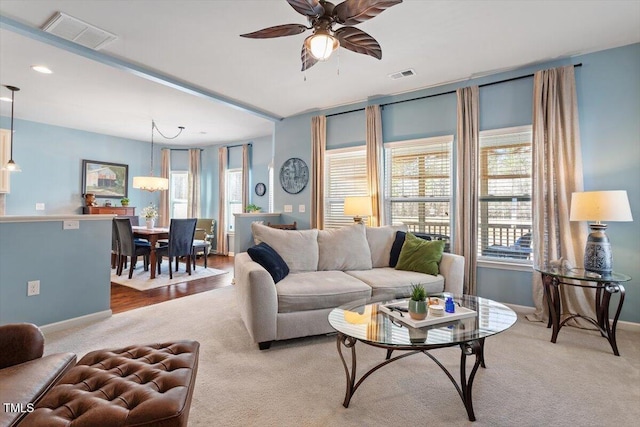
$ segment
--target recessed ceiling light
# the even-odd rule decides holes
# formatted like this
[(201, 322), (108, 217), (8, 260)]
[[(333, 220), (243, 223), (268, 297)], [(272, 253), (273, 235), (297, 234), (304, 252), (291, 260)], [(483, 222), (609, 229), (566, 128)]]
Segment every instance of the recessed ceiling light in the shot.
[(52, 72), (48, 67), (41, 65), (34, 65), (30, 67), (35, 71), (45, 74), (51, 74)]
[(12, 102), (11, 98), (5, 97), (0, 97), (0, 101), (8, 102)]

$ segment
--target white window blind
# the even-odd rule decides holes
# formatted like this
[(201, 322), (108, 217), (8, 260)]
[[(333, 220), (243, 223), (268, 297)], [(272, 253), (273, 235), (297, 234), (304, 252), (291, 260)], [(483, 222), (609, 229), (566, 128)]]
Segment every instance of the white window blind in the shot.
[(344, 198), (350, 196), (368, 196), (368, 190), (365, 146), (356, 148), (327, 150), (325, 154), (325, 176), (324, 191), (325, 195), (324, 218), (324, 228), (326, 229), (342, 227), (353, 223), (353, 218), (343, 214), (344, 205)]
[(428, 138), (409, 141), (385, 143), (385, 214), (392, 225), (407, 224), (409, 231), (446, 236), (450, 236), (450, 215), (452, 186), (451, 181), (453, 136), (448, 136)]
[(532, 185), (532, 135), (531, 126), (519, 127), (480, 132), (480, 165), (479, 169), (480, 179), (478, 214), (479, 221), (478, 240), (478, 254), (483, 256), (513, 259), (531, 259), (531, 249), (532, 205), (531, 201)]

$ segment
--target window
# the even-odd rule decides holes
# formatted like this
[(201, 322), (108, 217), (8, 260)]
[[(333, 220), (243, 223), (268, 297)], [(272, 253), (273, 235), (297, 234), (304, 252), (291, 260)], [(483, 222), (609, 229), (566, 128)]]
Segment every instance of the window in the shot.
[(188, 192), (188, 172), (184, 171), (170, 171), (170, 206), (171, 218), (187, 218)]
[(450, 235), (450, 217), (452, 188), (451, 181), (453, 135), (400, 142), (385, 143), (385, 214), (388, 222), (393, 225), (407, 224), (409, 231), (439, 235), (447, 241)]
[(324, 229), (337, 228), (353, 223), (353, 218), (343, 214), (344, 198), (348, 196), (368, 196), (368, 189), (365, 146), (355, 148), (327, 150), (325, 154), (325, 176), (324, 191), (325, 195), (324, 218)]
[(480, 132), (479, 198), (478, 213), (479, 228), (478, 233), (478, 254), (482, 256), (510, 259), (531, 259), (531, 247), (532, 205), (531, 199), (532, 189), (532, 133), (531, 126), (517, 127)]
[(225, 198), (227, 206), (226, 212), (228, 217), (226, 219), (228, 227), (228, 231), (232, 232), (235, 228), (235, 220), (234, 213), (243, 213), (242, 200), (242, 169), (229, 169), (226, 173), (226, 196)]

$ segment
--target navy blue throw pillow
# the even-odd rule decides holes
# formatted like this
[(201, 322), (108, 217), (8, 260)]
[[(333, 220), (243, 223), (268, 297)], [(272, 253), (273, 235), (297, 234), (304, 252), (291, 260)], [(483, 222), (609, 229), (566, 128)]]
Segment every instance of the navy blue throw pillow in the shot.
[(289, 274), (289, 269), (286, 263), (278, 253), (274, 249), (262, 241), (260, 244), (250, 247), (247, 251), (252, 260), (260, 265), (267, 270), (272, 277), (275, 283), (277, 283)]
[[(394, 268), (396, 267), (402, 247), (405, 241), (406, 233), (401, 231), (397, 231), (396, 234), (395, 239), (390, 252), (390, 258), (389, 265)], [(422, 233), (412, 233), (417, 237), (421, 238), (425, 240), (432, 240), (430, 235)]]

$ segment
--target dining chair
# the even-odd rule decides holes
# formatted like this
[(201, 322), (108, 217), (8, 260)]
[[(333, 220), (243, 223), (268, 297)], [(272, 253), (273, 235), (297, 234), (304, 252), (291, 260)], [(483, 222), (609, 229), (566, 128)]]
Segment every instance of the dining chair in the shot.
[(118, 243), (119, 256), (118, 257), (118, 265), (116, 273), (119, 277), (122, 273), (123, 266), (125, 258), (130, 256), (129, 279), (132, 278), (133, 272), (138, 256), (143, 255), (144, 270), (148, 272), (149, 262), (149, 257), (151, 249), (149, 242), (144, 243), (135, 241), (133, 233), (130, 218), (119, 218), (117, 217), (113, 219), (116, 226), (116, 236)]
[(193, 260), (192, 264), (194, 270), (196, 267), (196, 259), (199, 253), (203, 253), (204, 257), (204, 267), (207, 268), (207, 256), (212, 245), (211, 241), (214, 234), (215, 223), (215, 219), (209, 218), (199, 218), (196, 224), (196, 228), (193, 245)]
[(170, 278), (173, 279), (171, 264), (175, 257), (175, 268), (178, 272), (179, 258), (185, 256), (187, 273), (191, 276), (191, 263), (193, 251), (193, 243), (197, 219), (195, 218), (188, 219), (170, 219), (169, 236), (167, 245), (156, 248), (157, 262), (157, 273), (161, 275), (161, 265), (163, 257), (169, 257), (169, 268)]

